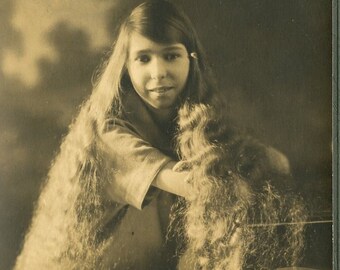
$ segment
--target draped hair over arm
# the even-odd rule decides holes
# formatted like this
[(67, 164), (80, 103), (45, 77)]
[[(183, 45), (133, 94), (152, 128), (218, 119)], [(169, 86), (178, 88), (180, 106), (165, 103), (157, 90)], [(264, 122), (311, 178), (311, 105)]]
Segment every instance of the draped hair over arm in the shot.
[[(239, 133), (229, 126), (222, 116), (217, 113), (213, 104), (184, 104), (180, 110), (179, 123), (178, 148), (183, 161), (190, 170), (190, 181), (193, 187), (192, 196), (185, 201), (179, 202), (173, 209), (172, 215), (174, 230), (186, 239), (183, 255), (190, 265), (198, 269), (273, 269), (277, 267), (296, 265), (299, 261), (303, 247), (303, 237), (304, 225), (299, 222), (306, 220), (305, 208), (302, 199), (289, 188), (289, 176), (283, 155), (277, 152), (271, 156), (271, 149), (251, 138)], [(293, 224), (285, 228), (273, 225), (282, 222), (288, 222)], [(278, 166), (274, 166), (273, 158), (277, 158), (279, 162)], [(183, 225), (182, 229), (179, 224)]]

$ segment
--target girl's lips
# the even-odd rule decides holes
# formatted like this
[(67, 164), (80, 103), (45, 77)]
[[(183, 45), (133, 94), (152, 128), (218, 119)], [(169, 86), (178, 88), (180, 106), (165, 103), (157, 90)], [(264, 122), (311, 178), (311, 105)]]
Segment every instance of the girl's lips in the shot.
[(173, 89), (173, 87), (163, 86), (161, 87), (156, 87), (149, 90), (149, 91), (159, 93), (163, 93), (168, 91), (172, 89)]

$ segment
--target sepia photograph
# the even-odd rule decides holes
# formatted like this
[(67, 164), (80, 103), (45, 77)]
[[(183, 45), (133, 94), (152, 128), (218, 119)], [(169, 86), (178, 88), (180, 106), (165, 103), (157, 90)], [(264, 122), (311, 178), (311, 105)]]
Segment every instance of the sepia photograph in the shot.
[(0, 270), (60, 269), (173, 270), (239, 270), (244, 269), (293, 270), (334, 270), (333, 231), (334, 222), (332, 168), (334, 130), (332, 130), (332, 92), (332, 24), (332, 0), (77, 0), (1, 0), (0, 8)]

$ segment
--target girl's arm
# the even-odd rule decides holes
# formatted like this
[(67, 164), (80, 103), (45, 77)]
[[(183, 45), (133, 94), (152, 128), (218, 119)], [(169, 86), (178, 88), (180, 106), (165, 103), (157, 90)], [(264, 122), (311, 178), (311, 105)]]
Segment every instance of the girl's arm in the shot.
[(185, 171), (178, 172), (174, 170), (173, 169), (176, 164), (176, 162), (172, 161), (170, 161), (161, 169), (155, 178), (152, 183), (152, 186), (154, 186), (162, 190), (187, 198), (190, 193), (191, 187), (190, 189), (190, 185), (187, 180), (189, 173)]
[(156, 188), (181, 196), (186, 197), (189, 193), (189, 185), (185, 180), (188, 174), (187, 172), (176, 172), (173, 168), (176, 162), (157, 149), (142, 139), (133, 131), (128, 126), (124, 126), (124, 122), (117, 122), (113, 125), (102, 135), (101, 146), (103, 157), (106, 176), (108, 180), (104, 189), (109, 199), (119, 203), (131, 205), (138, 209), (142, 209), (153, 197)]

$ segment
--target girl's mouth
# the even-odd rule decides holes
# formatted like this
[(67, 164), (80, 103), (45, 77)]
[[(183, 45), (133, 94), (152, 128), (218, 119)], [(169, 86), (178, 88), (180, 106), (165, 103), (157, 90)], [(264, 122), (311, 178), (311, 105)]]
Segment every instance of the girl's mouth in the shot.
[(149, 90), (149, 91), (157, 93), (164, 93), (174, 88), (172, 87), (156, 87)]

